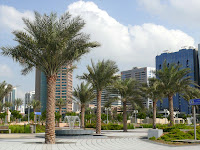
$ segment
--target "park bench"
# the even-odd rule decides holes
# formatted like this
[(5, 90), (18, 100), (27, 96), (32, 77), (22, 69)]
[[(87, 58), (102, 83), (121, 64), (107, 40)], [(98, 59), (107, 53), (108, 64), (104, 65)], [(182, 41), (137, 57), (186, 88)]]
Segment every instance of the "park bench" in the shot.
[(0, 126), (0, 131), (8, 131), (9, 133), (10, 135), (11, 133), (11, 129), (9, 129), (9, 126)]

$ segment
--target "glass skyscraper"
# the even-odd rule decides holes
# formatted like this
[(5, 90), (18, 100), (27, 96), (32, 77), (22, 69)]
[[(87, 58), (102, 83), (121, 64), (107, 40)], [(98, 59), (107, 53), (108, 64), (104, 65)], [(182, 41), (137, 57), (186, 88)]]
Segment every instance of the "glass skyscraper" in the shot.
[[(177, 52), (167, 53), (169, 52), (163, 53), (160, 55), (156, 56), (156, 70), (162, 69), (163, 61), (164, 63), (165, 59), (168, 65), (172, 63), (178, 64), (182, 66), (181, 68), (190, 68), (191, 72), (188, 76), (191, 76), (191, 80), (195, 81), (198, 85), (199, 83), (199, 68), (198, 51), (195, 49), (191, 47), (190, 46), (187, 50), (186, 48), (180, 50)], [(191, 106), (187, 103), (189, 102), (185, 100), (177, 93), (173, 98), (173, 102), (174, 110), (176, 111), (183, 112), (187, 114), (190, 114), (191, 112)], [(169, 109), (168, 103), (168, 99), (167, 98), (163, 99), (163, 102), (159, 101), (158, 100), (157, 106), (160, 110), (167, 109)]]

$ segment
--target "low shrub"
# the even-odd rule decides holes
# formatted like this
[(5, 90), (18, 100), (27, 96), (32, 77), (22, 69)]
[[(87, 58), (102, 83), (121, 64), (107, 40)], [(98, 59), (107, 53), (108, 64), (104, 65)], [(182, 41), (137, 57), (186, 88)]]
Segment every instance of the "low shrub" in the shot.
[[(101, 129), (104, 130), (122, 130), (123, 129), (123, 125), (121, 124), (114, 124), (110, 123), (108, 124), (101, 124)], [(88, 128), (94, 128), (95, 129), (96, 128), (96, 124), (86, 124), (85, 127)], [(128, 124), (127, 127), (129, 129), (134, 129), (134, 128), (133, 124)]]
[[(22, 125), (9, 125), (9, 129), (11, 129), (11, 133), (31, 133), (30, 126), (31, 125), (24, 125), (26, 126)], [(46, 132), (45, 131), (45, 126), (39, 125), (37, 123), (36, 128), (36, 133)]]
[[(179, 140), (184, 139), (194, 139), (194, 131), (190, 131), (186, 132), (180, 131), (180, 129), (174, 128), (176, 129), (171, 129), (171, 131), (165, 134), (161, 137), (159, 138), (165, 141)], [(200, 135), (198, 130), (197, 133), (197, 140), (200, 140)]]
[(149, 138), (149, 140), (156, 140), (156, 137), (152, 136), (154, 137)]

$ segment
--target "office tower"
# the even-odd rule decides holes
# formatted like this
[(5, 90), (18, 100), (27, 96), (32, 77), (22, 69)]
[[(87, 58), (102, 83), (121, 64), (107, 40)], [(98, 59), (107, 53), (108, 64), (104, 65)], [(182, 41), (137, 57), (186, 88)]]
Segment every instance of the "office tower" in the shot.
[[(101, 106), (104, 106), (107, 101), (108, 103), (108, 98), (106, 96), (108, 93), (106, 89), (104, 89), (102, 90), (101, 99)], [(117, 106), (115, 107), (120, 106), (122, 105), (121, 100), (118, 100), (116, 101), (111, 104), (113, 106)], [(121, 95), (117, 94), (116, 95), (116, 91), (115, 93), (109, 93), (109, 95), (111, 98), (114, 97), (118, 97)], [(97, 106), (97, 98), (95, 97), (95, 99), (89, 104), (92, 104), (96, 106)], [(95, 95), (97, 94), (95, 89), (94, 91)]]
[[(67, 69), (71, 67), (71, 65), (64, 65), (66, 66), (62, 66), (59, 71), (56, 82), (55, 93), (55, 100), (56, 100), (61, 98), (66, 100), (66, 106), (62, 108), (62, 113), (71, 112), (72, 110), (72, 73), (71, 71), (67, 72)], [(41, 110), (42, 112), (45, 111), (46, 107), (47, 95), (47, 82), (46, 77), (44, 73), (36, 69), (35, 92), (35, 98), (41, 101)], [(55, 108), (56, 113), (58, 109), (59, 108)]]
[[(191, 75), (191, 80), (196, 81), (194, 82), (199, 83), (199, 68), (198, 55), (198, 51), (192, 47), (187, 48), (186, 46), (185, 48), (178, 50), (180, 51), (175, 52), (171, 52), (171, 53), (167, 51), (166, 52), (161, 54), (161, 55), (156, 56), (156, 68), (157, 70), (162, 69), (163, 62), (166, 60), (167, 64), (168, 65), (172, 63), (174, 63), (183, 66), (180, 68), (190, 68), (191, 72), (189, 75), (190, 77)], [(177, 111), (183, 112), (187, 114), (190, 114), (191, 112), (191, 106), (187, 103), (189, 102), (185, 100), (177, 93), (173, 98), (173, 102), (174, 110)], [(164, 101), (162, 102), (158, 101), (157, 106), (160, 110), (167, 109), (169, 109), (168, 103), (168, 99), (166, 98), (162, 100)]]
[[(133, 78), (140, 82), (141, 83), (148, 83), (148, 79), (156, 76), (154, 74), (155, 68), (151, 67), (135, 67), (131, 70), (122, 71), (121, 74), (121, 78), (122, 80), (126, 79)], [(148, 98), (146, 99), (144, 99), (143, 104), (146, 108), (149, 108), (150, 104), (152, 107), (152, 100)]]
[(26, 108), (27, 108), (29, 103), (31, 103), (32, 100), (35, 99), (35, 91), (32, 91), (25, 93), (25, 105), (24, 103), (25, 107)]
[(13, 105), (11, 108), (11, 110), (14, 110), (15, 109), (14, 102), (16, 98), (17, 90), (17, 88), (15, 87), (13, 87), (12, 91), (8, 93), (8, 95), (4, 97), (3, 102), (3, 103), (7, 102), (11, 102)]
[[(104, 89), (102, 90), (101, 99), (101, 106), (104, 106), (107, 101), (108, 103), (109, 98), (108, 97), (112, 98), (113, 97), (120, 97), (120, 95), (116, 93), (118, 92), (116, 91), (113, 93), (108, 92), (106, 89)], [(114, 107), (121, 106), (122, 105), (121, 100), (117, 100), (110, 105)], [(95, 99), (90, 103), (92, 107), (93, 106), (97, 106), (97, 97), (95, 97)], [(121, 77), (121, 75), (120, 74), (116, 74), (113, 76)], [(94, 92), (96, 96), (97, 94), (96, 90), (95, 89)], [(108, 95), (109, 93), (109, 97)]]

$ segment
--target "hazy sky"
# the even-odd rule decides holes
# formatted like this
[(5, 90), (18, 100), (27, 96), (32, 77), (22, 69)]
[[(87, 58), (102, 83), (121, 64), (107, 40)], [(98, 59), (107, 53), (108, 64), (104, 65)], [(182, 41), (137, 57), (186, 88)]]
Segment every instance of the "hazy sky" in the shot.
[[(73, 76), (74, 80), (72, 85), (76, 86), (80, 81), (76, 79), (76, 76), (86, 72), (86, 65), (90, 64), (91, 57), (95, 61), (105, 59), (111, 59), (116, 61), (121, 71), (132, 68), (136, 66), (141, 67), (147, 66), (151, 67), (155, 67), (155, 56), (162, 53), (164, 50), (177, 51), (183, 46), (196, 46), (200, 41), (200, 32), (199, 28), (200, 24), (200, 0), (116, 0), (98, 0), (88, 1), (66, 0), (0, 0), (0, 46), (12, 46), (16, 44), (13, 40), (14, 36), (12, 34), (12, 30), (22, 30), (24, 26), (21, 17), (34, 18), (33, 11), (37, 11), (42, 14), (44, 13), (57, 12), (59, 16), (68, 10), (73, 16), (79, 15), (86, 21), (86, 25), (83, 31), (91, 35), (91, 40), (101, 42), (101, 47), (94, 49), (88, 54), (82, 57), (81, 61), (77, 63), (79, 68), (75, 70)], [(18, 97), (24, 98), (24, 93), (30, 91), (35, 90), (35, 73), (34, 71), (25, 76), (21, 75), (21, 66), (10, 58), (0, 56), (0, 82), (4, 81), (18, 87)]]

